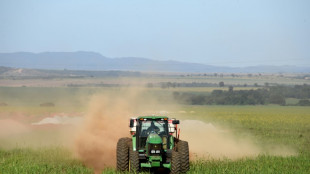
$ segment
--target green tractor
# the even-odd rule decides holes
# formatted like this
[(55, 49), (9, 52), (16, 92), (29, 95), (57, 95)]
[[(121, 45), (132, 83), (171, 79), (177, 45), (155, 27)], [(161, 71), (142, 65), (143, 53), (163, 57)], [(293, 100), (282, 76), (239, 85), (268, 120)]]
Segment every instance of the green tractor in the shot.
[(127, 171), (137, 173), (143, 169), (169, 169), (170, 173), (174, 174), (181, 173), (186, 173), (189, 169), (189, 151), (188, 142), (179, 139), (179, 132), (176, 128), (180, 121), (163, 116), (142, 116), (140, 117), (130, 119), (130, 128), (131, 138), (120, 138), (117, 144), (117, 170), (122, 171)]

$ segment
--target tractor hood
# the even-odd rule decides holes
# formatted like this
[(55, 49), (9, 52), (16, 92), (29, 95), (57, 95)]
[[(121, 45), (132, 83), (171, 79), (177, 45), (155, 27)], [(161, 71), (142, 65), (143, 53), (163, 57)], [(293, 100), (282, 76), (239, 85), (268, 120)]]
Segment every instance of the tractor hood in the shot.
[(152, 144), (161, 144), (162, 143), (162, 139), (159, 135), (155, 133), (151, 133), (148, 137), (146, 141), (147, 143)]

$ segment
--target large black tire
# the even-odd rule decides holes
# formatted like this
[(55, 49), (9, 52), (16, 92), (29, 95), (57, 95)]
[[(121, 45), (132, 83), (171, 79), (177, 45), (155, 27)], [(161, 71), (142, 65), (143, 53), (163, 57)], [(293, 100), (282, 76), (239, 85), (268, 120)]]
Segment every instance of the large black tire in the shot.
[(118, 140), (117, 147), (117, 170), (122, 171), (128, 171), (129, 167), (129, 155), (128, 148), (129, 150), (128, 144), (131, 139), (126, 137), (127, 138), (121, 138)]
[(132, 173), (138, 173), (140, 170), (139, 156), (139, 152), (137, 151), (133, 151), (132, 143), (130, 140), (129, 151), (129, 171)]
[(179, 174), (180, 172), (180, 160), (179, 153), (175, 151), (172, 151), (171, 164), (170, 174)]
[(180, 157), (180, 163), (181, 167), (180, 172), (182, 173), (186, 173), (189, 169), (190, 168), (189, 165), (189, 148), (188, 143), (189, 142), (180, 140), (178, 143), (178, 150)]

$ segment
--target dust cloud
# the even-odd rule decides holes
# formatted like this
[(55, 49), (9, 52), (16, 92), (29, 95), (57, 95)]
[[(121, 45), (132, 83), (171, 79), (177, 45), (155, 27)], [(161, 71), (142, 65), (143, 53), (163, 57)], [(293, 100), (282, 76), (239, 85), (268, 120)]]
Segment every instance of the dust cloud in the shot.
[(128, 136), (128, 123), (130, 107), (126, 101), (119, 97), (107, 96), (96, 96), (91, 99), (90, 106), (88, 113), (86, 116), (85, 124), (80, 133), (78, 134), (75, 145), (75, 150), (80, 158), (84, 161), (85, 164), (97, 170), (103, 169), (105, 167), (113, 167), (115, 164), (115, 158), (116, 144), (119, 138)]
[[(88, 166), (93, 168), (98, 172), (107, 167), (115, 167), (116, 161), (116, 145), (119, 138), (124, 137), (130, 137), (129, 132), (129, 118), (142, 115), (149, 115), (151, 114), (172, 116), (177, 119), (180, 106), (169, 101), (170, 104), (160, 102), (154, 94), (150, 95), (149, 92), (142, 89), (132, 88), (113, 91), (99, 95), (94, 95), (90, 101), (89, 105), (89, 109), (85, 118), (83, 126), (78, 133), (75, 142), (75, 151), (79, 158)], [(247, 157), (254, 157), (263, 154), (281, 156), (296, 155), (295, 151), (290, 148), (282, 146), (263, 146), (259, 144), (255, 144), (253, 140), (249, 137), (244, 137), (240, 138), (228, 129), (216, 126), (210, 123), (205, 123), (201, 121), (193, 120), (181, 120), (179, 127), (181, 130), (181, 139), (189, 142), (191, 160), (196, 160), (197, 158), (210, 159), (237, 159)]]
[(165, 106), (156, 100), (157, 97), (149, 93), (146, 93), (144, 89), (138, 88), (130, 88), (126, 89), (113, 91), (99, 95), (94, 95), (91, 99), (89, 105), (89, 109), (85, 118), (84, 124), (77, 136), (75, 143), (75, 151), (80, 159), (88, 166), (94, 168), (96, 172), (108, 167), (115, 167), (116, 161), (116, 145), (119, 138), (124, 137), (130, 137), (129, 130), (129, 119), (136, 116), (143, 115), (155, 114), (154, 110), (159, 110), (160, 108), (167, 109), (172, 109), (165, 105)]
[(71, 148), (73, 140), (74, 139), (70, 137), (76, 132), (76, 125), (68, 125), (64, 126), (56, 124), (51, 124), (37, 125), (33, 124), (25, 123), (25, 120), (4, 119), (0, 119), (0, 148), (8, 150), (16, 148), (31, 148), (33, 149), (45, 147), (60, 147)]
[(201, 121), (195, 120), (185, 120), (180, 123), (181, 131), (181, 139), (187, 140), (189, 143), (191, 155), (191, 160), (198, 159), (230, 159), (234, 160), (246, 157), (253, 157), (264, 154), (268, 155), (279, 156), (287, 156), (296, 155), (296, 152), (291, 148), (283, 146), (277, 145), (269, 145), (255, 144), (253, 140), (250, 136), (240, 138), (228, 129), (224, 129), (217, 126), (215, 126), (211, 123), (205, 123)]
[(19, 134), (26, 133), (30, 131), (29, 127), (28, 127), (17, 121), (10, 119), (2, 119), (4, 120), (0, 120), (0, 139), (3, 139), (7, 137), (13, 136)]

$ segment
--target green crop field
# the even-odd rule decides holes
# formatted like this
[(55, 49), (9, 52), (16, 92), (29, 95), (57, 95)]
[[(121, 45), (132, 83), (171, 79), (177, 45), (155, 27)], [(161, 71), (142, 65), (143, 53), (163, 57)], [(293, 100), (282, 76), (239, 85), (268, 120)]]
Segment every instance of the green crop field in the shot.
[[(191, 170), (187, 173), (301, 173), (310, 173), (310, 107), (294, 106), (264, 105), (251, 106), (205, 105), (177, 105), (179, 106), (170, 110), (168, 115), (184, 120), (198, 120), (228, 129), (234, 135), (239, 138), (246, 137), (251, 137), (252, 143), (262, 147), (269, 147), (270, 145), (285, 146), (289, 147), (295, 151), (294, 155), (290, 156), (273, 155), (267, 153), (263, 153), (255, 157), (244, 157), (236, 159), (224, 158), (219, 159), (213, 158), (203, 158), (192, 160), (190, 164)], [(0, 119), (8, 119), (23, 115), (24, 120), (23, 123), (28, 124), (42, 117), (49, 116), (54, 113), (83, 113), (87, 112), (88, 102), (91, 96), (95, 94), (104, 94), (112, 91), (117, 92), (121, 90), (120, 88), (112, 88), (106, 87), (102, 88), (86, 87), (82, 88), (60, 87), (0, 87), (0, 102), (8, 104), (0, 107)], [(0, 132), (0, 173), (94, 173), (94, 169), (88, 166), (69, 149), (65, 146), (59, 145), (48, 146), (26, 147), (18, 143), (9, 146), (5, 145), (7, 137), (2, 137)], [(153, 88), (143, 91), (143, 96), (148, 97), (156, 96), (158, 98), (167, 99), (174, 91), (202, 93), (208, 94), (214, 89), (219, 89), (215, 87), (204, 88), (200, 87), (198, 88), (173, 88), (167, 89)], [(101, 173), (118, 173), (114, 168), (106, 168)], [(50, 102), (56, 105), (52, 107), (40, 107), (40, 103)], [(40, 136), (45, 136), (45, 132), (52, 132), (44, 129), (39, 132)], [(295, 99), (288, 99), (290, 103), (296, 103)]]
[[(295, 156), (285, 157), (262, 155), (255, 158), (244, 158), (236, 160), (231, 160), (227, 159), (221, 160), (199, 160), (191, 162), (191, 169), (188, 173), (310, 173), (310, 108), (300, 107), (268, 106), (224, 106), (195, 107), (185, 106), (183, 109), (188, 112), (195, 111), (195, 113), (187, 114), (183, 113), (178, 115), (183, 119), (195, 119), (202, 120), (206, 122), (211, 122), (224, 124), (233, 129), (235, 133), (247, 131), (253, 135), (257, 142), (289, 145), (295, 148), (298, 152)], [(51, 147), (40, 149), (30, 149), (18, 148), (10, 150), (0, 150), (0, 173), (92, 173), (93, 170), (84, 166), (83, 163), (73, 157), (68, 149), (61, 147)], [(106, 169), (102, 173), (115, 173), (115, 169)]]
[(242, 133), (246, 132), (253, 136), (254, 141), (259, 144), (273, 144), (288, 145), (295, 148), (297, 152), (296, 156), (287, 157), (283, 157), (268, 155), (261, 155), (256, 158), (245, 158), (237, 160), (204, 160), (192, 162), (191, 169), (191, 173), (310, 173), (310, 107), (295, 107), (273, 106), (208, 106), (204, 107), (200, 106), (195, 107), (184, 107), (185, 111), (195, 111), (195, 114), (184, 114), (186, 119), (187, 118), (202, 120), (206, 122), (212, 122), (221, 124), (231, 128), (236, 135)]

